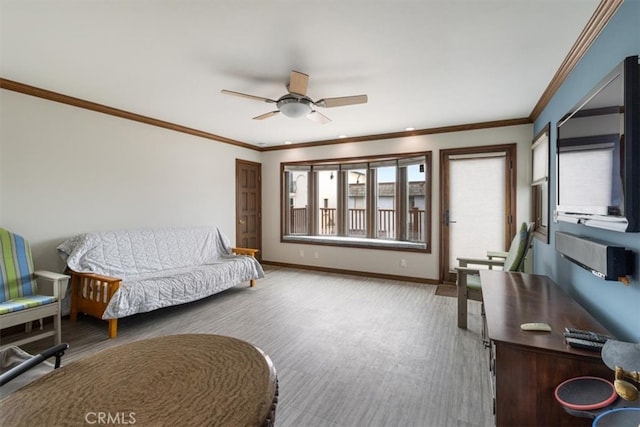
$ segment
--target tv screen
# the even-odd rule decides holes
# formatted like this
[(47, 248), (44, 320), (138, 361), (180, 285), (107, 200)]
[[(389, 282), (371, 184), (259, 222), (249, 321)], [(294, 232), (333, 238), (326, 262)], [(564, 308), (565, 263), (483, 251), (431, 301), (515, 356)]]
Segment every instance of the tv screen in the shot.
[(640, 203), (640, 93), (638, 56), (628, 58), (610, 73), (568, 113), (558, 122), (557, 155), (557, 207), (555, 215), (556, 219), (619, 231), (640, 231)]

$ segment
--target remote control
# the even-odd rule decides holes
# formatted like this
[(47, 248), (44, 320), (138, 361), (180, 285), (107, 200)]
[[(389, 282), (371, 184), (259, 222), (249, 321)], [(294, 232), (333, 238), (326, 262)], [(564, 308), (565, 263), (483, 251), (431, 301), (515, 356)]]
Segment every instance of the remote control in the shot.
[(575, 338), (566, 338), (566, 342), (572, 347), (577, 348), (584, 349), (592, 351), (599, 351), (604, 347), (604, 343), (597, 342)]
[(572, 328), (565, 328), (564, 336), (567, 337), (584, 339), (599, 342), (605, 343), (608, 339), (615, 339), (612, 337), (607, 335), (601, 334), (596, 333), (592, 331), (583, 330)]
[(566, 332), (563, 334), (565, 338), (574, 338), (591, 341), (595, 342), (604, 343), (607, 341), (607, 338), (600, 336), (588, 333)]
[(520, 326), (522, 330), (529, 331), (543, 331), (550, 332), (551, 328), (548, 324), (539, 322), (535, 322), (531, 323), (524, 323)]

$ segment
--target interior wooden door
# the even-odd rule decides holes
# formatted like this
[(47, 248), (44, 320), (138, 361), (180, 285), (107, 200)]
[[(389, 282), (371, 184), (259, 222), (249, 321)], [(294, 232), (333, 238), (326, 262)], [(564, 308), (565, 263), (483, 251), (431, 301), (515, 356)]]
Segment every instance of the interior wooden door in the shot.
[(440, 236), (440, 282), (456, 282), (455, 268), (457, 256), (483, 258), (488, 250), (501, 251), (507, 249), (516, 229), (515, 220), (516, 205), (515, 182), (516, 173), (515, 168), (516, 144), (445, 150), (441, 151), (440, 167), (441, 171)]
[(262, 260), (261, 231), (261, 164), (243, 160), (236, 159), (236, 246), (241, 247), (259, 249), (260, 251), (257, 256), (258, 259)]

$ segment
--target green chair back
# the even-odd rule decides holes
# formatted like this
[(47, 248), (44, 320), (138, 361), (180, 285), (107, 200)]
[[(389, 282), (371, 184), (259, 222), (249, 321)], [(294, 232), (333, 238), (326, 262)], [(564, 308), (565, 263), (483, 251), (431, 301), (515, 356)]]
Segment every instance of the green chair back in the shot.
[(512, 272), (521, 270), (523, 262), (522, 262), (527, 251), (527, 247), (529, 244), (529, 232), (527, 223), (523, 223), (511, 243), (504, 265), (503, 270)]

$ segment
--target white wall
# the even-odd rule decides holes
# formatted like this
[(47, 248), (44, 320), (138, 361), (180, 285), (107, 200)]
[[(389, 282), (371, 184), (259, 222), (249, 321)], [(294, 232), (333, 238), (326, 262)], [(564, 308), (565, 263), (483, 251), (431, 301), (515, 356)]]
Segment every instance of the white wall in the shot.
[[(512, 143), (518, 143), (517, 222), (529, 220), (530, 198), (529, 182), (532, 129), (530, 125), (433, 135), (267, 152), (263, 153), (81, 109), (5, 90), (0, 90), (0, 224), (22, 234), (31, 241), (36, 267), (61, 271), (63, 266), (54, 249), (65, 238), (87, 231), (142, 227), (197, 225), (217, 225), (234, 241), (235, 237), (235, 158), (263, 163), (263, 260), (434, 279), (438, 277), (439, 150), (445, 148)], [(288, 161), (411, 152), (432, 150), (432, 189), (433, 193), (432, 238), (433, 248), (431, 254), (280, 243), (280, 162)], [(407, 259), (407, 268), (400, 268), (400, 259)]]
[(37, 98), (0, 89), (0, 225), (23, 235), (30, 241), (36, 267), (62, 271), (63, 265), (54, 248), (67, 237), (87, 231), (142, 227), (200, 225), (217, 225), (233, 242), (235, 238), (235, 158), (259, 162), (261, 152), (242, 148)]
[[(287, 150), (263, 152), (263, 259), (269, 261), (405, 276), (438, 280), (439, 249), (439, 157), (441, 149), (498, 144), (517, 143), (517, 223), (530, 220), (530, 185), (532, 125), (520, 125), (509, 127), (441, 134), (427, 135), (367, 142), (322, 146), (315, 148), (294, 148)], [(294, 243), (280, 243), (280, 163), (294, 161), (414, 152), (432, 150), (432, 203), (433, 207), (431, 240), (433, 248), (431, 254), (365, 249), (344, 248), (329, 246), (316, 246)], [(407, 267), (400, 267), (400, 259), (406, 259)]]

